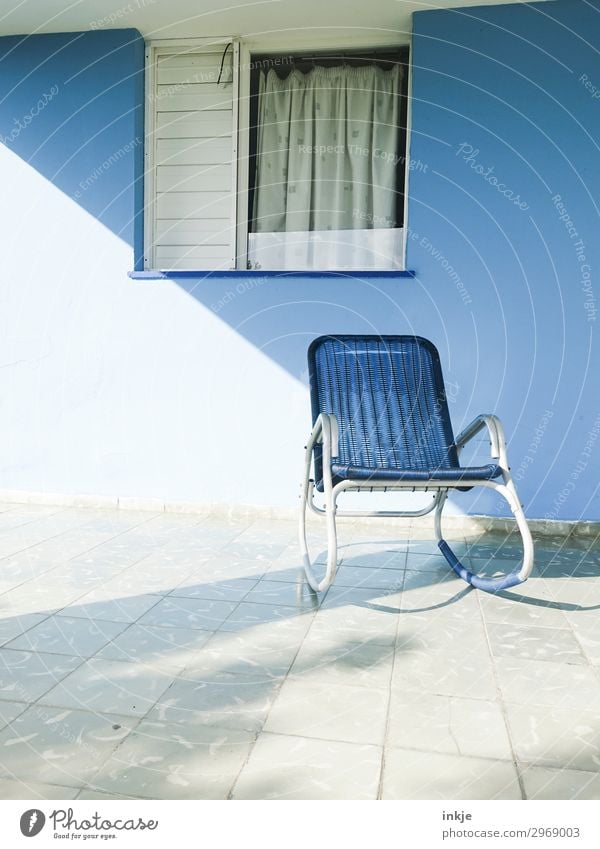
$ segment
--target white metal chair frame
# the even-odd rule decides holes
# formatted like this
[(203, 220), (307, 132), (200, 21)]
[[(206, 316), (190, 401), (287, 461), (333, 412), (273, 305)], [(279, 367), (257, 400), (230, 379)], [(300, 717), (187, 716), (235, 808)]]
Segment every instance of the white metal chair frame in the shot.
[[(361, 517), (418, 517), (426, 515), (435, 510), (435, 533), (441, 549), (443, 545), (456, 562), (455, 570), (467, 581), (483, 589), (490, 589), (494, 580), (471, 575), (460, 564), (443, 538), (441, 524), (442, 514), (448, 491), (452, 489), (479, 486), (490, 488), (505, 497), (515, 518), (523, 541), (523, 559), (513, 584), (524, 582), (532, 572), (534, 550), (532, 537), (509, 469), (504, 432), (501, 422), (496, 415), (480, 415), (454, 439), (458, 454), (483, 428), (487, 427), (491, 445), (491, 455), (502, 470), (502, 483), (491, 480), (445, 480), (372, 482), (345, 480), (333, 485), (331, 466), (332, 460), (337, 455), (338, 429), (336, 416), (322, 412), (316, 420), (306, 447), (304, 478), (302, 486), (299, 533), (304, 569), (308, 583), (315, 592), (325, 591), (333, 583), (338, 565), (336, 516)], [(435, 495), (431, 504), (418, 511), (337, 511), (337, 496), (346, 490), (365, 491), (434, 491)], [(316, 576), (308, 548), (306, 533), (306, 516), (307, 506), (314, 512), (325, 517), (327, 525), (327, 560), (325, 574), (321, 580)], [(314, 503), (314, 481), (310, 476), (314, 450), (317, 444), (322, 445), (324, 509)], [(503, 589), (499, 584), (495, 589)]]

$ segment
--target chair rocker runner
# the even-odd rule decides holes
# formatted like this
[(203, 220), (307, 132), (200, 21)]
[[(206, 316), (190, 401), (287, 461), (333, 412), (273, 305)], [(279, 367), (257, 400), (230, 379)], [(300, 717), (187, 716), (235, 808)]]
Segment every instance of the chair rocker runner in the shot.
[[(321, 336), (310, 345), (308, 355), (313, 426), (306, 449), (300, 518), (300, 542), (307, 581), (314, 591), (324, 591), (334, 582), (337, 566), (336, 516), (369, 516), (420, 517), (435, 510), (434, 523), (439, 549), (457, 575), (475, 587), (492, 593), (520, 584), (528, 578), (533, 568), (533, 542), (509, 468), (503, 427), (495, 415), (480, 415), (455, 439), (452, 429), (438, 352), (432, 343), (418, 336)], [(463, 566), (443, 537), (441, 525), (442, 512), (449, 490), (466, 491), (476, 486), (487, 487), (505, 497), (515, 518), (523, 541), (523, 559), (519, 567), (503, 577), (476, 576)], [(433, 502), (419, 511), (337, 511), (337, 495), (346, 491), (432, 491)], [(327, 560), (324, 578), (318, 579), (309, 554), (306, 536), (306, 508), (325, 516), (328, 540)], [(482, 466), (460, 466), (459, 457), (463, 447), (485, 427), (489, 433), (492, 463)], [(324, 493), (324, 509), (314, 503), (314, 489)], [(310, 473), (314, 462), (314, 478)]]

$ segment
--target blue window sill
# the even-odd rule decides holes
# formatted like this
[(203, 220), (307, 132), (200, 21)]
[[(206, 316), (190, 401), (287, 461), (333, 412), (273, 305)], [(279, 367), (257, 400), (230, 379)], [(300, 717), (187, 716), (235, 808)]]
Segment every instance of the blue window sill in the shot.
[(235, 270), (156, 270), (132, 271), (127, 274), (131, 279), (138, 280), (209, 278), (234, 278), (263, 277), (280, 278), (284, 277), (303, 278), (355, 278), (359, 277), (382, 278), (415, 278), (415, 271), (383, 270), (316, 271), (310, 270), (287, 271), (267, 270)]

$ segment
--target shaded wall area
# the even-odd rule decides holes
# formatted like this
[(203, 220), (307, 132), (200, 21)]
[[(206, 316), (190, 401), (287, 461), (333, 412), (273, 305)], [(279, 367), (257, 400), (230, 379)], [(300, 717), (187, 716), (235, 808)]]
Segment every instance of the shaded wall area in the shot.
[[(17, 155), (132, 247), (141, 254), (143, 191), (143, 153), (144, 41), (135, 29), (6, 37), (0, 39), (0, 143)], [(110, 179), (103, 178), (110, 170)]]

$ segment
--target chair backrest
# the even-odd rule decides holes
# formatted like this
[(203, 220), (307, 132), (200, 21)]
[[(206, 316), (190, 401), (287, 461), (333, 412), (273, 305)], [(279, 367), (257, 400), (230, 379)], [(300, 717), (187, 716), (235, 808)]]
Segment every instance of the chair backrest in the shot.
[[(418, 336), (381, 336), (337, 335), (318, 337), (309, 347), (308, 355), (313, 424), (321, 412), (336, 414), (339, 428), (339, 448), (336, 463), (376, 469), (383, 468), (404, 470), (456, 468), (458, 463), (438, 352), (431, 342)], [(320, 451), (315, 454), (317, 480), (322, 474)]]

